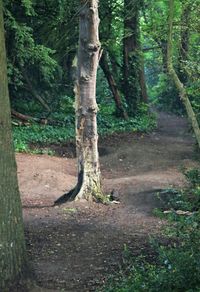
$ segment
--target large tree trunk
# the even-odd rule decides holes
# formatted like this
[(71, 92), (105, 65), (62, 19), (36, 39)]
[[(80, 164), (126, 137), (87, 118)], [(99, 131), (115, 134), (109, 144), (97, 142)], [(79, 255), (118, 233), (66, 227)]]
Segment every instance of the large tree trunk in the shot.
[(177, 89), (179, 93), (181, 99), (186, 109), (186, 110), (188, 117), (191, 122), (196, 139), (200, 149), (200, 130), (198, 122), (190, 101), (188, 97), (186, 89), (183, 84), (180, 80), (175, 70), (174, 70), (172, 58), (172, 41), (173, 25), (174, 5), (174, 0), (169, 0), (169, 27), (167, 53), (168, 68), (169, 74), (174, 82)]
[(141, 46), (140, 41), (140, 27), (139, 16), (141, 1), (131, 0), (124, 0), (124, 9), (125, 13), (124, 20), (124, 30), (123, 51), (124, 49), (123, 56), (124, 60), (123, 65), (123, 91), (128, 107), (128, 113), (130, 116), (134, 116), (137, 110), (138, 103), (142, 101), (147, 102), (147, 93), (144, 72), (144, 62), (142, 54)]
[(5, 45), (3, 21), (2, 0), (0, 0), (0, 66), (1, 70), (0, 75), (0, 291), (8, 291), (12, 285), (20, 279), (23, 272), (26, 260), (25, 253), (25, 245), (22, 215), (22, 211), (17, 179), (16, 165), (12, 140), (11, 133), (10, 107), (9, 100), (7, 77), (6, 55), (5, 50)]
[(123, 85), (123, 90), (124, 94), (128, 107), (128, 112), (130, 116), (134, 116), (137, 108), (137, 103), (139, 102), (140, 98), (139, 74), (138, 68), (139, 66), (139, 56), (138, 52), (139, 44), (138, 40), (139, 34), (139, 12), (138, 5), (135, 1), (129, 0), (125, 0), (124, 3), (125, 16), (124, 23), (124, 34), (123, 47), (124, 51), (123, 55), (124, 59), (123, 70), (123, 78), (124, 76)]
[(115, 81), (114, 77), (110, 70), (108, 62), (107, 53), (105, 52), (103, 52), (100, 63), (101, 67), (108, 82), (111, 92), (112, 92), (116, 107), (116, 110), (119, 115), (125, 119), (128, 119), (128, 115), (125, 110), (122, 103), (119, 90), (118, 91), (117, 85)]
[(76, 146), (78, 161), (78, 182), (76, 187), (67, 194), (65, 194), (56, 201), (55, 204), (59, 204), (65, 202), (66, 200), (79, 199), (85, 199), (91, 201), (104, 201), (105, 198), (102, 193), (101, 188), (101, 180), (99, 163), (98, 144), (97, 123), (96, 119), (98, 108), (96, 101), (96, 78), (100, 55), (100, 46), (98, 29), (99, 25), (98, 6), (98, 0), (85, 0), (80, 2), (84, 4), (80, 13), (80, 24), (78, 58), (77, 79), (75, 88), (76, 98), (75, 107), (76, 105)]

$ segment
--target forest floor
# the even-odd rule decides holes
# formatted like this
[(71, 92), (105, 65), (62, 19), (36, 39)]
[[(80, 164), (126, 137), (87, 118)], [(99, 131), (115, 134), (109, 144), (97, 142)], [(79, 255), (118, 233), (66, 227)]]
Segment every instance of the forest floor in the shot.
[(181, 187), (186, 183), (182, 171), (183, 167), (189, 168), (197, 165), (194, 155), (194, 142), (185, 119), (171, 114), (160, 113), (158, 119), (158, 128), (150, 134), (139, 134), (129, 133), (117, 134), (100, 139), (101, 168), (105, 193), (109, 193), (114, 189), (119, 194), (120, 204), (105, 205), (85, 202), (67, 203), (57, 207), (51, 207), (55, 199), (73, 187), (76, 183), (76, 159), (68, 158), (74, 150), (72, 143), (55, 149), (62, 157), (38, 155), (17, 154), (18, 173), (23, 206), (27, 244), (30, 262), (33, 269), (38, 286), (44, 287), (40, 290), (37, 286), (34, 291), (81, 291), (94, 291), (104, 283), (106, 277), (118, 270), (121, 263), (124, 247), (127, 245), (133, 255), (145, 254), (153, 257), (153, 252), (149, 243), (149, 237), (154, 235), (158, 236), (162, 227), (165, 222), (154, 216), (152, 210), (160, 204), (155, 194), (160, 190), (171, 187)]

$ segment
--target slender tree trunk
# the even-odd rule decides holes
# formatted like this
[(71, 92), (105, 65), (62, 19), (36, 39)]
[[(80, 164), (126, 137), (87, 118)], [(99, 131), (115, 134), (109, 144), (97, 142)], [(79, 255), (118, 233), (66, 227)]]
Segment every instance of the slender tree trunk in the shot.
[(165, 40), (161, 40), (160, 44), (161, 43), (162, 60), (163, 66), (163, 73), (167, 74), (168, 73), (167, 64), (167, 41)]
[(97, 123), (96, 119), (98, 108), (96, 101), (96, 84), (97, 70), (101, 53), (100, 49), (99, 34), (98, 29), (99, 25), (98, 6), (98, 0), (85, 0), (80, 2), (83, 4), (80, 14), (79, 43), (78, 55), (77, 78), (75, 89), (76, 99), (75, 103), (76, 115), (76, 146), (78, 162), (78, 182), (76, 187), (68, 193), (59, 198), (54, 204), (60, 204), (68, 200), (72, 200), (85, 199), (89, 201), (105, 201), (106, 197), (102, 194), (101, 187), (101, 179), (99, 162), (98, 145)]
[(184, 86), (181, 82), (175, 70), (174, 70), (172, 58), (172, 41), (173, 25), (174, 5), (174, 0), (169, 0), (169, 25), (167, 53), (168, 68), (169, 74), (174, 82), (177, 89), (179, 93), (181, 99), (186, 109), (187, 114), (189, 119), (191, 122), (196, 139), (200, 149), (200, 130), (199, 125), (197, 119), (187, 94), (187, 92)]
[(0, 203), (0, 278), (0, 291), (8, 291), (13, 284), (21, 278), (26, 263), (25, 250), (25, 245), (22, 215), (22, 211), (17, 179), (16, 165), (12, 140), (11, 133), (10, 107), (9, 100), (7, 76), (7, 71), (4, 34), (2, 0), (0, 0), (0, 66), (1, 70), (0, 75)]
[(139, 78), (141, 91), (142, 100), (144, 103), (148, 103), (148, 98), (147, 89), (145, 75), (144, 60), (143, 55), (141, 58), (141, 62), (139, 74)]
[(120, 93), (117, 87), (117, 85), (108, 64), (107, 53), (105, 52), (103, 52), (100, 63), (102, 69), (107, 80), (115, 102), (116, 108), (118, 114), (125, 119), (128, 119), (128, 115), (125, 110), (121, 101)]
[(188, 83), (187, 82), (187, 78), (188, 78), (187, 74), (184, 69), (184, 62), (187, 61), (189, 48), (189, 38), (190, 40), (189, 24), (191, 9), (191, 3), (190, 3), (184, 7), (182, 12), (181, 21), (181, 38), (180, 42), (179, 61), (178, 74), (180, 81), (184, 84)]
[(76, 55), (76, 52), (69, 52), (65, 59), (64, 65), (65, 73), (66, 76), (65, 77), (67, 84), (67, 91), (69, 96), (73, 96), (74, 80), (74, 74), (73, 61)]

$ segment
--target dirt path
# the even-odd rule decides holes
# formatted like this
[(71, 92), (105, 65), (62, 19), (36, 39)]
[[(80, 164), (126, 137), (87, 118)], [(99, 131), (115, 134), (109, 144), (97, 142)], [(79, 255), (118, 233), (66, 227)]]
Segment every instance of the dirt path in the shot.
[[(52, 205), (54, 200), (66, 191), (71, 189), (76, 182), (76, 159), (31, 155), (17, 154), (18, 171), (24, 211), (25, 225), (30, 259), (39, 285), (52, 291), (95, 291), (97, 287), (103, 283), (106, 276), (117, 270), (122, 258), (122, 253), (125, 245), (128, 245), (132, 253), (137, 255), (143, 252), (151, 256), (151, 250), (148, 243), (149, 236), (158, 233), (163, 222), (152, 215), (152, 209), (158, 205), (155, 195), (156, 191), (171, 186), (181, 187), (185, 182), (180, 168), (196, 166), (193, 156), (193, 139), (189, 133), (186, 121), (182, 118), (161, 113), (159, 117), (158, 130), (148, 135), (121, 134), (99, 140), (102, 152), (101, 163), (104, 190), (109, 193), (113, 188), (119, 192), (120, 204), (116, 205), (103, 206), (99, 204), (77, 203), (70, 203), (57, 207), (43, 207)], [(42, 208), (33, 208), (38, 205)]]

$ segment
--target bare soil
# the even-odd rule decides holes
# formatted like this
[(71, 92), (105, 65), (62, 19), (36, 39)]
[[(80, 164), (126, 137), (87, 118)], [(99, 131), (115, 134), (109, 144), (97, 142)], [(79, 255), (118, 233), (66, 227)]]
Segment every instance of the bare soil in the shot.
[(72, 158), (74, 151), (73, 144), (58, 147), (56, 153), (63, 157), (55, 157), (43, 155), (35, 155), (17, 154), (18, 173), (23, 206), (27, 244), (29, 258), (38, 286), (34, 291), (82, 291), (94, 291), (103, 284), (107, 276), (118, 270), (121, 263), (124, 246), (128, 246), (133, 255), (147, 254), (150, 258), (154, 256), (149, 243), (149, 236), (159, 236), (160, 230), (165, 222), (153, 216), (152, 210), (160, 204), (155, 194), (160, 190), (171, 187), (182, 187), (186, 183), (181, 171), (184, 167), (188, 168), (198, 166), (194, 156), (194, 142), (185, 119), (177, 116), (160, 113), (158, 121), (158, 129), (150, 134), (138, 134), (130, 133), (118, 134), (100, 139), (101, 166), (104, 192), (109, 193), (114, 189), (120, 200), (120, 204), (105, 205), (85, 202), (67, 203), (58, 207), (52, 207), (53, 201), (65, 192), (70, 190), (76, 183), (76, 159)]

